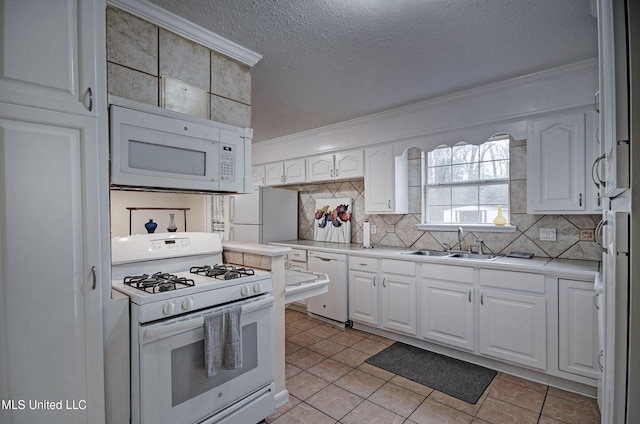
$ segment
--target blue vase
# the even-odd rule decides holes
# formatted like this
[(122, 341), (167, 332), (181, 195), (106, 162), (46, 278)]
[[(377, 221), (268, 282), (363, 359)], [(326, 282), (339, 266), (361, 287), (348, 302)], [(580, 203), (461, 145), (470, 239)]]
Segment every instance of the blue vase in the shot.
[(149, 220), (145, 225), (145, 227), (148, 233), (154, 233), (154, 232), (157, 227), (157, 223), (154, 222), (153, 219), (149, 219)]

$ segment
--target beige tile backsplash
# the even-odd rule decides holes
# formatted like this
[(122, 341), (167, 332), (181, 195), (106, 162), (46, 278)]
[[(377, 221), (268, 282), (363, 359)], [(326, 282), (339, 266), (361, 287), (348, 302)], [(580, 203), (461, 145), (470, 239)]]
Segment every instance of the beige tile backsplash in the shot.
[[(486, 232), (478, 233), (466, 232), (463, 242), (464, 247), (470, 243), (475, 246), (475, 238), (481, 238), (492, 253), (508, 253), (512, 251), (522, 251), (531, 252), (540, 257), (570, 259), (601, 260), (601, 253), (594, 241), (579, 241), (579, 230), (586, 229), (593, 230), (600, 219), (600, 215), (530, 215), (526, 213), (526, 141), (518, 140), (511, 143), (510, 150), (511, 164), (510, 169), (511, 223), (517, 226), (516, 233), (496, 233)], [(299, 238), (304, 239), (313, 239), (313, 216), (316, 198), (327, 198), (348, 197), (352, 198), (352, 243), (362, 243), (362, 224), (367, 219), (377, 227), (377, 234), (371, 234), (371, 240), (374, 245), (391, 246), (424, 249), (444, 250), (444, 244), (453, 244), (457, 242), (456, 232), (420, 231), (414, 226), (420, 222), (421, 189), (420, 172), (420, 150), (412, 149), (409, 153), (409, 214), (395, 215), (365, 215), (364, 210), (364, 180), (358, 180), (320, 184), (307, 184), (294, 187), (299, 193)], [(557, 242), (539, 241), (539, 228), (556, 228)]]
[(160, 99), (161, 77), (170, 77), (205, 89), (209, 98), (210, 106), (209, 118), (227, 124), (243, 127), (251, 127), (251, 80), (250, 67), (175, 34), (110, 5), (107, 9), (107, 41), (108, 93), (157, 106), (161, 104)]

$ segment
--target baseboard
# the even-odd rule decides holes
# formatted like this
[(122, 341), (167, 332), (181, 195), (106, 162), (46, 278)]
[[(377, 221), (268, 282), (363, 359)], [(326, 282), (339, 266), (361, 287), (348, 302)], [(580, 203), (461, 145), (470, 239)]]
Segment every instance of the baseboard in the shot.
[(274, 395), (276, 409), (286, 404), (289, 400), (289, 394), (288, 390), (284, 389), (284, 390)]

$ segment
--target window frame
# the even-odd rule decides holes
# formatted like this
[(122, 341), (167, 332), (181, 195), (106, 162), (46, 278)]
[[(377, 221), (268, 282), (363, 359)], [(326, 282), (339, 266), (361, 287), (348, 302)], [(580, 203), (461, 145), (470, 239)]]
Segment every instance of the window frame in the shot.
[[(493, 179), (482, 179), (463, 181), (452, 181), (444, 183), (434, 184), (428, 184), (429, 168), (441, 167), (443, 165), (438, 165), (429, 167), (429, 152), (425, 152), (422, 156), (421, 209), (421, 223), (416, 225), (420, 230), (451, 231), (455, 231), (460, 227), (469, 231), (484, 232), (515, 232), (517, 227), (511, 225), (510, 208), (511, 199), (510, 198), (510, 147), (511, 137), (506, 134), (499, 134), (490, 138), (483, 143), (475, 144), (461, 141), (453, 145), (441, 145), (431, 150), (433, 151), (439, 148), (447, 148), (452, 150), (457, 146), (464, 145), (476, 145), (479, 149), (482, 144), (502, 140), (508, 140), (509, 152), (508, 159), (509, 163), (506, 177)], [(507, 204), (502, 204), (504, 210), (506, 205), (507, 215), (506, 213), (507, 224), (503, 226), (497, 226), (492, 223), (462, 223), (428, 222), (427, 217), (428, 203), (427, 203), (429, 187), (475, 187), (479, 188), (485, 186), (506, 183), (508, 192)], [(489, 161), (481, 161), (478, 156), (476, 161), (467, 163), (480, 165)], [(478, 203), (471, 204), (467, 205), (477, 207), (480, 205), (478, 198)], [(448, 166), (456, 165), (450, 159)], [(456, 206), (451, 200), (451, 207)]]

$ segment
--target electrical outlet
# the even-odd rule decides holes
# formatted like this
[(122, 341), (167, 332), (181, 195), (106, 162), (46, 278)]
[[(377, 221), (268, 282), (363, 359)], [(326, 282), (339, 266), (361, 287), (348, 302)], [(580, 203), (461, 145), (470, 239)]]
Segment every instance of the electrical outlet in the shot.
[(594, 230), (580, 230), (579, 233), (579, 240), (582, 241), (594, 241), (595, 239), (594, 234)]
[(371, 234), (375, 234), (377, 233), (377, 229), (376, 225), (373, 225), (373, 223), (370, 227), (370, 232)]
[(540, 241), (556, 241), (556, 229), (554, 228), (540, 228), (539, 233), (539, 237)]

